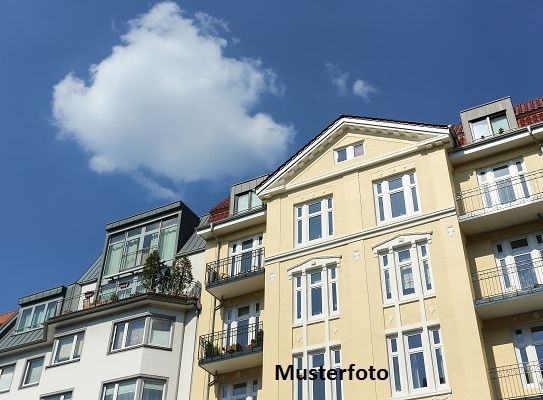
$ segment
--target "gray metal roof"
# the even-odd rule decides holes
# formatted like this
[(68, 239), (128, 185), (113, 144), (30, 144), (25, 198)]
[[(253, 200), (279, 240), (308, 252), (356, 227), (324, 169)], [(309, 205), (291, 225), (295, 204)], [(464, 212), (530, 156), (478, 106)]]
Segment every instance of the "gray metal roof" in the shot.
[[(192, 254), (201, 251), (205, 250), (205, 246), (206, 242), (204, 238), (203, 238), (195, 231), (183, 246), (177, 254), (178, 256), (182, 256)], [(201, 217), (197, 228), (207, 225), (210, 214), (206, 214)]]
[(44, 338), (44, 327), (41, 328), (17, 334), (15, 332), (15, 324), (12, 328), (5, 336), (0, 339), (0, 351), (8, 350), (12, 348), (26, 345), (35, 342), (42, 341)]
[(99, 276), (101, 271), (102, 260), (102, 256), (101, 254), (87, 270), (77, 281), (77, 283), (82, 285), (83, 284), (97, 280)]
[(19, 300), (19, 305), (23, 306), (24, 305), (42, 300), (64, 294), (66, 289), (63, 285), (55, 288), (50, 289), (30, 295), (21, 297)]

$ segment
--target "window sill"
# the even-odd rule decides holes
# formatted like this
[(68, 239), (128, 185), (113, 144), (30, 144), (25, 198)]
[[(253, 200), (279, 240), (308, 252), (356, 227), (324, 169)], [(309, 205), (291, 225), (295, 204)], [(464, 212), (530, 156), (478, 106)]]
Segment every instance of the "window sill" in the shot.
[(321, 238), (312, 240), (307, 242), (299, 243), (295, 243), (294, 248), (297, 249), (308, 247), (312, 245), (316, 245), (322, 243), (323, 243), (329, 240), (334, 239), (335, 235), (331, 235)]
[(34, 383), (23, 385), (20, 386), (19, 389), (23, 389), (36, 386), (39, 385), (39, 382), (35, 382), (37, 383)]
[(336, 313), (336, 314), (328, 316), (328, 318), (324, 317), (322, 317), (311, 319), (304, 321), (298, 321), (292, 324), (292, 328), (302, 327), (304, 325), (311, 325), (326, 321), (327, 320), (331, 321), (332, 320), (336, 320), (340, 318), (340, 317), (339, 313)]
[(168, 346), (161, 346), (149, 344), (140, 344), (132, 346), (116, 349), (112, 349), (108, 352), (108, 356), (110, 354), (115, 354), (121, 352), (137, 349), (142, 348), (150, 348), (169, 351), (172, 351), (172, 348)]
[(383, 308), (390, 308), (396, 305), (401, 305), (416, 302), (422, 299), (423, 300), (434, 298), (436, 297), (436, 293), (429, 293), (422, 296), (411, 297), (406, 299), (401, 300), (397, 302), (391, 302), (385, 303), (383, 304)]
[(59, 362), (49, 365), (45, 367), (47, 369), (56, 367), (64, 365), (73, 363), (81, 361), (80, 360), (80, 358), (76, 359), (75, 359)]
[(418, 216), (422, 214), (422, 211), (418, 211), (413, 213), (387, 220), (381, 221), (377, 219), (377, 226), (382, 227), (390, 225), (394, 225), (394, 224), (403, 222), (412, 218)]
[(418, 393), (406, 395), (404, 396), (390, 397), (389, 400), (406, 400), (417, 399), (422, 397), (435, 396), (452, 394), (452, 392), (449, 388), (444, 390), (432, 391), (433, 390), (427, 391), (423, 391)]

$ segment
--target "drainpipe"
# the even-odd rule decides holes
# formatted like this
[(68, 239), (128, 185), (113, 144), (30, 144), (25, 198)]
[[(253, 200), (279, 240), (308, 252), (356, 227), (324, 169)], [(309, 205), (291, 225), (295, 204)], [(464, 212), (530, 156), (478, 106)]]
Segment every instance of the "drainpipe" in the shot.
[(539, 146), (540, 148), (541, 153), (543, 153), (543, 144), (533, 135), (532, 130), (530, 124), (527, 128), (529, 134)]
[[(214, 237), (216, 241), (216, 246), (215, 250), (216, 252), (215, 259), (218, 264), (220, 253), (220, 242), (218, 238), (214, 232), (214, 224), (215, 223), (211, 222), (210, 227), (210, 231)], [(211, 321), (211, 331), (214, 332), (215, 318), (217, 303), (217, 299), (213, 296), (213, 309)], [(206, 388), (206, 395), (205, 400), (209, 400), (209, 393), (210, 389), (209, 385), (210, 379), (210, 373), (206, 373), (206, 383), (205, 381)]]

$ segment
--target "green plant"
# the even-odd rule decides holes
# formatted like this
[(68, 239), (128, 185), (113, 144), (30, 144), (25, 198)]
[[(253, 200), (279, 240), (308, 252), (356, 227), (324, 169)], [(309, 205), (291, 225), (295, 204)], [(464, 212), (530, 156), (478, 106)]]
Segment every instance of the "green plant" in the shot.
[(149, 291), (155, 292), (159, 284), (161, 284), (163, 280), (162, 270), (166, 267), (164, 262), (161, 260), (159, 252), (155, 249), (148, 257), (145, 262), (142, 272), (142, 276), (143, 284), (147, 289)]
[(193, 282), (192, 265), (190, 261), (187, 257), (183, 257), (175, 260), (171, 268), (171, 271), (169, 279), (169, 286), (172, 294), (177, 295), (182, 295), (189, 286)]
[(113, 293), (110, 298), (110, 300), (114, 302), (119, 300), (119, 298), (117, 294), (118, 293)]
[(214, 345), (213, 344), (211, 341), (209, 341), (205, 343), (204, 348), (205, 358), (214, 357), (212, 356), (220, 355), (221, 353), (221, 351), (219, 347)]
[(255, 337), (255, 339), (257, 346), (261, 346), (263, 342), (263, 337), (264, 333), (262, 329), (259, 329), (256, 334)]

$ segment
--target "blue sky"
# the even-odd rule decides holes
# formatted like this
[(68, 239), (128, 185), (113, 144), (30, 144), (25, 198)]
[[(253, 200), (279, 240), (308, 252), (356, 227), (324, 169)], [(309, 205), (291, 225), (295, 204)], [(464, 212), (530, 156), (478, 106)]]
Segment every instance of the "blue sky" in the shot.
[(222, 0), (171, 2), (120, 0), (69, 1), (5, 0), (0, 6), (0, 130), (2, 137), (0, 161), (0, 244), (0, 313), (17, 307), (18, 297), (76, 280), (104, 248), (105, 223), (179, 199), (201, 215), (227, 195), (229, 184), (271, 171), (341, 114), (349, 114), (447, 124), (459, 121), (458, 111), (509, 95), (514, 104), (543, 95), (538, 29), (543, 3), (538, 0), (519, 2), (501, 1), (341, 1), (335, 2)]

